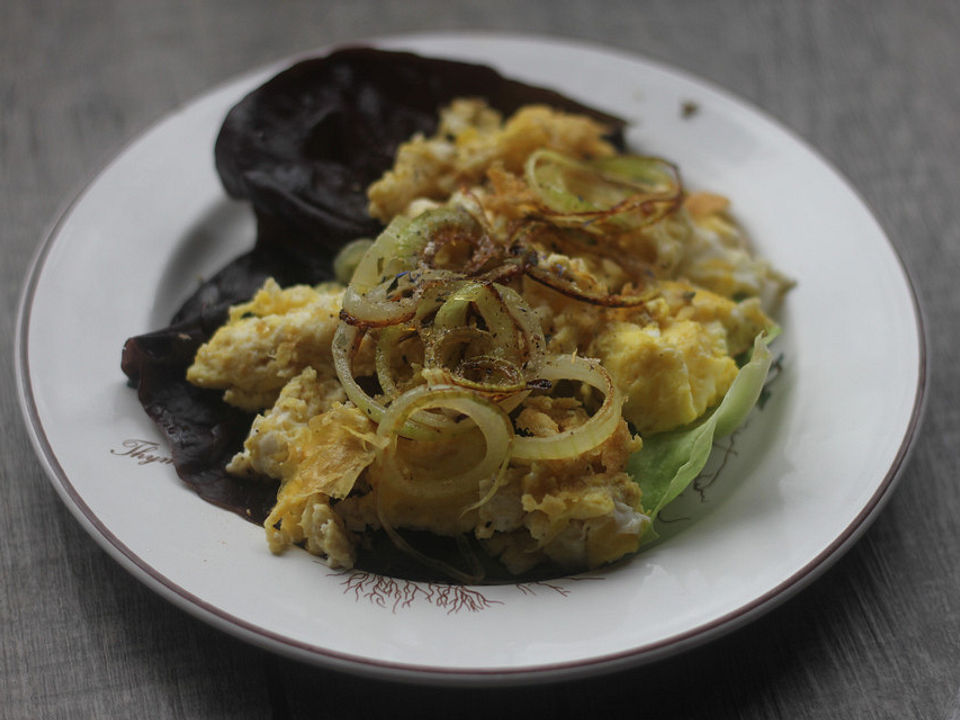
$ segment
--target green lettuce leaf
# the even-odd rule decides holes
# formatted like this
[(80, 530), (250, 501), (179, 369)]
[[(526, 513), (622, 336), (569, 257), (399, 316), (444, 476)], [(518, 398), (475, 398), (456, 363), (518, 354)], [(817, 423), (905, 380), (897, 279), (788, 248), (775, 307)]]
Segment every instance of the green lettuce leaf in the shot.
[[(711, 414), (694, 425), (645, 438), (643, 447), (628, 459), (627, 471), (643, 490), (643, 506), (652, 519), (697, 477), (707, 462), (715, 439), (732, 433), (745, 419), (759, 398), (772, 362), (772, 355), (768, 347), (769, 341), (778, 333), (776, 329), (770, 333), (761, 333), (755, 340), (750, 360), (742, 366), (722, 401)], [(656, 533), (651, 529), (649, 539), (656, 538)]]

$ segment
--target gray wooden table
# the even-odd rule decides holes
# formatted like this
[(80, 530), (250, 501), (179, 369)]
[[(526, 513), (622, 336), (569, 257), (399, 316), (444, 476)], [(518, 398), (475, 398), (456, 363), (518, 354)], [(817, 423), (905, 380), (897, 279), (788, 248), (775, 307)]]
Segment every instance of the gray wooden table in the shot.
[(604, 2), (488, 0), (470, 5), (434, 0), (390, 4), (367, 0), (94, 1), (5, 0), (0, 5), (0, 240), (2, 244), (0, 337), (12, 337), (16, 302), (29, 261), (57, 212), (95, 170), (156, 119), (209, 87), (251, 67), (322, 44), (375, 35), (429, 29), (496, 29), (575, 37), (648, 55), (714, 81), (770, 112), (831, 159), (861, 192), (900, 252), (919, 292), (928, 334), (929, 398), (924, 424), (893, 500), (860, 542), (813, 586), (749, 626), (714, 643), (658, 664), (609, 677), (550, 686), (486, 690), (438, 690), (359, 680), (281, 659), (213, 630), (153, 595), (99, 549), (57, 499), (30, 447), (14, 390), (11, 344), (0, 357), (0, 718), (109, 717), (288, 717), (377, 718), (405, 707), (423, 717), (595, 716), (615, 712), (644, 717), (743, 718), (960, 718), (960, 375), (957, 309), (960, 304), (960, 81), (960, 4), (952, 0), (817, 2)]

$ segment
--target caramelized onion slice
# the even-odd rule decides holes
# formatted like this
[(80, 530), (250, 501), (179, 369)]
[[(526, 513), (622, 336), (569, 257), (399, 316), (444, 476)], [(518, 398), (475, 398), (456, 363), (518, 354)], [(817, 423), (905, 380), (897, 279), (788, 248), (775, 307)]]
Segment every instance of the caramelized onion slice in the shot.
[[(542, 364), (545, 341), (538, 319), (524, 299), (511, 288), (495, 283), (473, 283), (461, 286), (443, 302), (434, 316), (432, 326), (423, 331), (426, 369), (424, 375), (430, 383), (452, 383), (478, 391), (501, 401), (512, 394), (528, 391), (528, 381), (535, 377)], [(468, 351), (451, 367), (450, 350), (458, 346)], [(470, 322), (471, 307), (475, 309), (484, 325), (483, 330)]]
[(366, 238), (359, 238), (350, 242), (340, 249), (333, 261), (334, 279), (344, 285), (349, 285), (357, 268), (365, 254), (372, 246), (374, 241)]
[(541, 371), (541, 377), (552, 382), (571, 380), (585, 383), (604, 393), (604, 401), (598, 410), (581, 426), (569, 429), (548, 437), (514, 437), (512, 458), (521, 461), (554, 460), (578, 456), (596, 448), (613, 435), (621, 420), (622, 395), (607, 372), (597, 360), (571, 355), (549, 357)]
[(527, 268), (527, 275), (534, 280), (572, 298), (595, 305), (606, 307), (634, 307), (642, 305), (649, 301), (656, 293), (646, 291), (637, 295), (631, 295), (616, 293), (599, 293), (583, 288), (575, 279), (568, 277), (547, 265), (537, 265)]
[(410, 339), (414, 338), (416, 334), (413, 328), (403, 325), (393, 325), (379, 331), (379, 335), (377, 339), (375, 357), (375, 366), (378, 380), (383, 393), (387, 398), (392, 399), (400, 394), (394, 376), (395, 355), (400, 345)]
[(543, 214), (559, 225), (576, 226), (591, 232), (601, 233), (634, 229), (659, 221), (681, 206), (683, 191), (678, 169), (672, 164), (659, 158), (639, 156), (621, 156), (590, 161), (581, 161), (547, 149), (540, 149), (531, 154), (525, 165), (525, 181), (540, 199)]
[[(479, 565), (465, 572), (414, 548), (396, 530), (384, 509), (384, 496), (402, 497), (403, 502), (425, 502), (437, 507), (445, 507), (458, 516), (438, 520), (455, 527), (460, 516), (474, 509), (492, 496), (499, 487), (509, 460), (513, 432), (512, 425), (506, 413), (494, 404), (470, 391), (454, 386), (421, 386), (401, 395), (390, 407), (378, 429), (378, 436), (385, 440), (384, 446), (378, 450), (377, 460), (376, 511), (381, 526), (399, 550), (461, 582), (472, 583), (482, 581), (483, 571)], [(484, 455), (476, 464), (457, 475), (449, 475), (439, 478), (415, 478), (404, 470), (398, 456), (398, 437), (401, 429), (414, 416), (436, 408), (457, 412), (470, 418), (481, 435), (485, 444)], [(491, 480), (490, 489), (481, 498), (481, 484)]]
[[(422, 492), (451, 492), (457, 487), (479, 499), (479, 482), (496, 476), (509, 458), (513, 433), (512, 422), (500, 407), (472, 391), (456, 386), (429, 386), (423, 385), (408, 391), (395, 400), (384, 415), (377, 429), (378, 436), (387, 440), (385, 447), (378, 452), (378, 463), (387, 472), (379, 482), (395, 481), (403, 475), (398, 465), (396, 454), (398, 438), (403, 428), (419, 411), (440, 408), (454, 411), (470, 418), (483, 436), (486, 447), (485, 455), (477, 464), (458, 475), (434, 481), (424, 481), (425, 486), (433, 485), (432, 489), (425, 487)], [(417, 483), (406, 477), (404, 483)]]
[(644, 287), (654, 276), (653, 271), (633, 273), (630, 281), (639, 285), (635, 292), (627, 293), (611, 292), (607, 287), (597, 288), (602, 283), (591, 275), (587, 277), (590, 286), (584, 286), (583, 282), (565, 266), (550, 259), (556, 253), (573, 246), (589, 255), (612, 258), (617, 254), (615, 246), (608, 248), (593, 239), (592, 246), (585, 245), (576, 239), (571, 239), (570, 235), (593, 237), (581, 232), (557, 227), (544, 221), (532, 220), (517, 227), (511, 239), (511, 254), (523, 259), (523, 269), (528, 277), (569, 297), (591, 304), (608, 307), (634, 307), (644, 304), (657, 294), (656, 290)]
[[(342, 316), (355, 324), (383, 326), (400, 322), (411, 317), (416, 308), (416, 296), (410, 295), (404, 298), (399, 283), (415, 266), (419, 248), (412, 247), (404, 231), (411, 222), (405, 218), (397, 218), (379, 235), (357, 264), (342, 301)], [(408, 285), (410, 280), (405, 280), (403, 285)]]
[(455, 270), (432, 267), (424, 258), (434, 256), (437, 248), (459, 239), (466, 239), (472, 242), (482, 236), (482, 229), (474, 218), (462, 208), (444, 207), (424, 212), (412, 220), (396, 217), (377, 238), (358, 263), (343, 298), (343, 318), (352, 324), (381, 327), (405, 321), (415, 316), (421, 295), (426, 287), (459, 279), (463, 275)]
[(546, 342), (538, 316), (523, 297), (515, 290), (505, 285), (495, 283), (490, 286), (490, 291), (499, 301), (504, 310), (509, 314), (520, 333), (524, 343), (525, 358), (521, 366), (525, 372), (525, 377), (529, 379), (538, 372), (542, 366), (545, 356)]
[[(345, 322), (340, 322), (331, 346), (335, 370), (348, 399), (376, 423), (381, 423), (387, 411), (387, 407), (368, 394), (359, 384), (353, 374), (352, 359), (365, 331)], [(469, 429), (470, 423), (462, 421), (458, 422), (437, 414), (421, 413), (405, 422), (398, 432), (405, 438), (426, 440), (439, 438), (445, 434), (463, 432)]]

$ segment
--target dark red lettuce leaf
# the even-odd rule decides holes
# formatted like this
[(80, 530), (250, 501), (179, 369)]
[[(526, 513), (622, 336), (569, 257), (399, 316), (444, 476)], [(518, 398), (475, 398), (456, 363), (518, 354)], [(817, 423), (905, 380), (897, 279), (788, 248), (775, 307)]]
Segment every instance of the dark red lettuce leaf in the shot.
[(319, 281), (328, 277), (323, 272), (302, 264), (281, 249), (271, 253), (258, 247), (235, 259), (199, 288), (178, 311), (167, 328), (128, 339), (122, 349), (121, 368), (137, 391), (140, 402), (169, 442), (175, 467), (182, 480), (206, 500), (261, 524), (266, 518), (276, 498), (277, 482), (266, 476), (240, 479), (226, 473), (223, 468), (242, 445), (254, 417), (223, 403), (222, 392), (197, 388), (186, 381), (186, 370), (192, 362), (197, 350), (226, 320), (229, 306), (252, 296), (268, 276), (283, 284)]
[(123, 349), (122, 368), (138, 389), (138, 396), (144, 408), (170, 442), (174, 464), (180, 477), (204, 499), (257, 522), (263, 522), (276, 498), (277, 482), (265, 477), (240, 480), (227, 474), (223, 468), (241, 445), (253, 419), (251, 415), (225, 405), (221, 400), (219, 392), (197, 388), (184, 380), (184, 372), (207, 333), (201, 320), (194, 320), (129, 340)]
[(292, 244), (296, 250), (303, 241), (333, 252), (349, 239), (377, 234), (380, 225), (368, 216), (365, 189), (392, 165), (397, 147), (415, 133), (433, 134), (438, 124), (438, 110), (456, 97), (477, 96), (507, 115), (526, 104), (539, 103), (596, 117), (610, 126), (612, 141), (622, 146), (623, 121), (576, 102), (553, 91), (513, 81), (485, 66), (366, 48), (348, 48), (320, 58), (301, 61), (250, 93), (228, 114), (215, 145), (216, 166), (229, 195), (251, 201), (271, 243)]
[(506, 79), (489, 67), (364, 48), (351, 48), (296, 64), (249, 94), (229, 112), (216, 142), (215, 160), (223, 185), (230, 195), (250, 201), (257, 218), (257, 240), (254, 249), (230, 263), (198, 289), (173, 317), (169, 327), (129, 339), (124, 345), (121, 365), (145, 409), (170, 442), (175, 466), (181, 478), (205, 499), (262, 524), (275, 501), (276, 482), (267, 478), (238, 479), (225, 473), (224, 465), (241, 446), (253, 418), (223, 403), (220, 392), (196, 389), (184, 377), (197, 349), (225, 319), (229, 305), (248, 299), (269, 275), (283, 285), (329, 280), (335, 252), (350, 239), (377, 234), (382, 227), (366, 212), (365, 188), (391, 166), (397, 146), (416, 132), (434, 133), (440, 107), (459, 96), (480, 96), (506, 115), (528, 103), (541, 103), (595, 117), (611, 125), (611, 140), (622, 147), (623, 122), (550, 91)]

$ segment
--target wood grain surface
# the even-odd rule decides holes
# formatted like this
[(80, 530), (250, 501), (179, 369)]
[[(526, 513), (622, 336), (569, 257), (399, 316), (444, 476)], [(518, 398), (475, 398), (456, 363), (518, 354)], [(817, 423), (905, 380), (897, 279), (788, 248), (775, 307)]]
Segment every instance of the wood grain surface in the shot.
[(856, 185), (899, 251), (920, 295), (928, 341), (928, 401), (923, 425), (893, 500), (858, 544), (812, 586), (753, 624), (709, 645), (651, 666), (592, 680), (510, 689), (437, 689), (363, 680), (294, 663), (240, 642), (193, 619), (147, 590), (100, 550), (61, 504), (33, 454), (16, 396), (11, 341), (0, 357), (0, 718), (302, 718), (382, 718), (407, 710), (421, 717), (538, 717), (765, 718), (960, 718), (960, 366), (957, 362), (960, 259), (960, 4), (953, 0), (656, 2), (486, 0), (482, 3), (283, 0), (149, 0), (5, 0), (0, 5), (0, 292), (0, 336), (12, 339), (17, 301), (30, 259), (59, 211), (100, 167), (154, 121), (206, 89), (252, 67), (327, 43), (418, 30), (487, 29), (573, 37), (642, 54), (714, 81), (769, 112), (829, 158)]

